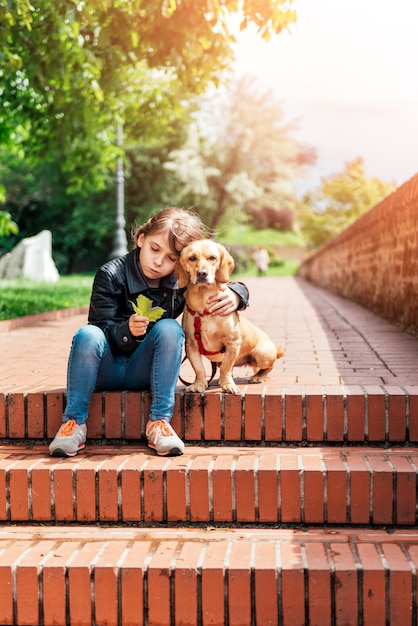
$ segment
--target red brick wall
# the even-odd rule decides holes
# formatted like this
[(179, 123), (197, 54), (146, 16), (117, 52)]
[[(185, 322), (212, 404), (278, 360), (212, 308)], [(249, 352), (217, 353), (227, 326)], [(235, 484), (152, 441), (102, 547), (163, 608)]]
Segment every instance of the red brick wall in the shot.
[(330, 240), (303, 262), (299, 271), (299, 275), (314, 283), (355, 301), (390, 320), (398, 322), (407, 327), (418, 327), (418, 174), (417, 174), (361, 217), (352, 225)]

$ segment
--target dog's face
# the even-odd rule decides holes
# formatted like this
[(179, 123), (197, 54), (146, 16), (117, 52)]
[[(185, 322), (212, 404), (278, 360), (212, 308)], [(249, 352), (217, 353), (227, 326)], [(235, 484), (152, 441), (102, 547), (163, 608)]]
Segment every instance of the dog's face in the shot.
[(226, 249), (221, 245), (211, 240), (195, 240), (183, 249), (176, 267), (175, 272), (179, 281), (179, 288), (184, 287), (189, 282), (194, 285), (212, 285), (216, 283), (223, 283), (227, 282), (234, 267), (234, 262), (232, 257)]

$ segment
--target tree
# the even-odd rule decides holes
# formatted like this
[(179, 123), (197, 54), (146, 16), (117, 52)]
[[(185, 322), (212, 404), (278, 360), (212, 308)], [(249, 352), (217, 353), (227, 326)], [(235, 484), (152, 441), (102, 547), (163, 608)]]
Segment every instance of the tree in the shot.
[[(184, 142), (184, 130), (194, 106), (193, 97), (203, 92), (210, 80), (216, 82), (231, 60), (234, 37), (229, 31), (229, 14), (241, 11), (241, 29), (251, 22), (257, 25), (261, 36), (267, 38), (296, 19), (290, 8), (292, 0), (266, 0), (261, 7), (259, 0), (152, 0), (39, 0), (32, 4), (27, 0), (0, 0), (0, 145), (8, 149), (15, 166), (0, 172), (0, 183), (4, 184), (7, 194), (2, 208), (11, 214), (20, 227), (19, 237), (35, 234), (44, 223), (53, 228), (54, 258), (59, 257), (60, 270), (72, 271), (87, 253), (106, 255), (106, 243), (114, 226), (114, 175), (117, 160), (125, 150), (126, 191), (130, 199), (128, 210), (130, 222), (149, 213), (149, 208), (171, 197), (165, 189), (176, 180), (162, 166), (168, 152)], [(123, 124), (125, 143), (122, 151), (117, 145), (116, 134), (119, 124)], [(6, 241), (2, 237), (0, 244), (5, 251), (17, 240), (12, 236)]]
[(294, 179), (302, 175), (306, 165), (314, 162), (316, 156), (313, 150), (298, 143), (292, 135), (296, 124), (284, 122), (283, 108), (270, 91), (262, 92), (252, 77), (244, 76), (236, 81), (223, 97), (222, 91), (209, 98), (208, 105), (201, 111), (185, 145), (181, 150), (174, 151), (166, 167), (175, 172), (183, 186), (181, 199), (198, 210), (212, 229), (218, 228), (221, 223), (246, 213), (251, 215), (267, 207), (274, 210), (285, 209), (292, 211), (295, 205)]
[[(70, 173), (63, 170), (59, 152), (53, 147), (46, 156), (34, 158), (27, 149), (26, 154), (17, 146), (0, 146), (0, 181), (8, 190), (3, 199), (3, 208), (13, 215), (20, 228), (19, 236), (0, 237), (0, 253), (8, 251), (23, 237), (33, 235), (45, 228), (53, 230), (53, 255), (60, 272), (84, 271), (94, 269), (98, 264), (107, 260), (114, 236), (115, 218), (115, 176), (113, 171), (103, 171), (102, 185), (96, 185), (90, 171), (83, 168), (81, 177), (85, 182), (81, 187), (76, 185), (70, 186)], [(162, 165), (169, 151), (182, 144), (186, 135), (189, 121), (188, 103), (181, 99), (181, 84), (171, 84), (164, 75), (149, 70), (143, 73), (141, 84), (141, 97), (137, 99), (128, 124), (129, 132), (125, 147), (125, 175), (126, 219), (128, 227), (135, 222), (147, 220), (151, 210), (159, 207), (171, 200), (171, 176)]]
[(100, 254), (106, 236), (111, 240), (114, 224), (114, 208), (105, 205), (107, 193), (100, 192), (86, 196), (74, 192), (70, 195), (65, 193), (65, 178), (60, 170), (58, 163), (38, 161), (34, 163), (29, 160), (20, 158), (20, 154), (0, 147), (0, 178), (6, 182), (8, 191), (3, 207), (14, 219), (19, 226), (19, 232), (6, 237), (0, 235), (0, 254), (10, 251), (22, 238), (32, 236), (45, 229), (51, 230), (53, 234), (53, 256), (60, 273), (72, 271), (78, 263), (79, 268), (85, 270), (86, 266), (80, 268), (87, 258), (105, 260)]
[(141, 98), (143, 73), (153, 68), (163, 72), (172, 83), (180, 83), (184, 95), (202, 93), (209, 81), (216, 80), (231, 60), (233, 36), (229, 32), (228, 20), (230, 13), (242, 11), (241, 28), (245, 28), (250, 22), (257, 24), (261, 37), (267, 38), (295, 20), (295, 13), (289, 9), (292, 0), (265, 0), (261, 8), (259, 0), (176, 0), (82, 0), (38, 0), (32, 5), (28, 0), (0, 1), (0, 113), (1, 143), (18, 141), (33, 154), (42, 158), (51, 152), (58, 153), (63, 171), (68, 172), (70, 184), (76, 191), (87, 186), (97, 189), (118, 156), (115, 137), (118, 124), (129, 125), (136, 100)]
[(321, 187), (316, 191), (311, 192), (305, 195), (298, 208), (298, 217), (303, 235), (311, 247), (316, 248), (348, 226), (396, 188), (396, 182), (384, 182), (377, 178), (367, 177), (365, 170), (363, 159), (359, 157), (346, 163), (343, 171), (322, 179)]

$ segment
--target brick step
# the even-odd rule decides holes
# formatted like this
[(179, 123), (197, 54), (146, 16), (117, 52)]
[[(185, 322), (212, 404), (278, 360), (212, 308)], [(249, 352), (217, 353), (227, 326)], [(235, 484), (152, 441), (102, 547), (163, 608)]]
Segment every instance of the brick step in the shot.
[(417, 620), (416, 574), (418, 566), (418, 530), (397, 530), (391, 533), (376, 530), (348, 529), (296, 531), (283, 529), (261, 530), (230, 529), (218, 530), (209, 527), (203, 530), (137, 528), (67, 527), (0, 527), (0, 624), (5, 625), (40, 624), (44, 626), (82, 624), (86, 626), (149, 625), (217, 626), (268, 625), (293, 626), (297, 624), (330, 625), (416, 626)]
[[(184, 388), (177, 392), (172, 425), (186, 442), (273, 442), (362, 443), (418, 443), (418, 387), (388, 386), (316, 386), (284, 385), (243, 385), (241, 396), (222, 394), (216, 387), (201, 394), (184, 393)], [(45, 392), (15, 392), (0, 395), (0, 440), (53, 438), (60, 425), (65, 401), (64, 389)], [(144, 438), (145, 424), (148, 418), (150, 397), (148, 392), (105, 392), (93, 394), (89, 412), (88, 435), (90, 439), (136, 441)]]
[(417, 482), (418, 450), (414, 448), (382, 449), (366, 447), (295, 448), (283, 447), (187, 447), (183, 457), (158, 457), (146, 447), (89, 446), (75, 458), (51, 458), (45, 446), (2, 446), (0, 450), (0, 520), (7, 522), (74, 522), (127, 524), (132, 523), (203, 523), (345, 525), (415, 525), (417, 521)]

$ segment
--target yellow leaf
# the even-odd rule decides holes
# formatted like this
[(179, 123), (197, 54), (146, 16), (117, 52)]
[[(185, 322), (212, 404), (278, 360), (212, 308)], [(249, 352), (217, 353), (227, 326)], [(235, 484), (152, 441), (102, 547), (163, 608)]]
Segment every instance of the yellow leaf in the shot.
[(137, 298), (136, 303), (130, 301), (132, 305), (134, 311), (137, 315), (141, 316), (148, 317), (150, 322), (155, 322), (160, 319), (163, 314), (166, 310), (161, 307), (152, 307), (152, 300), (148, 298), (141, 293)]

